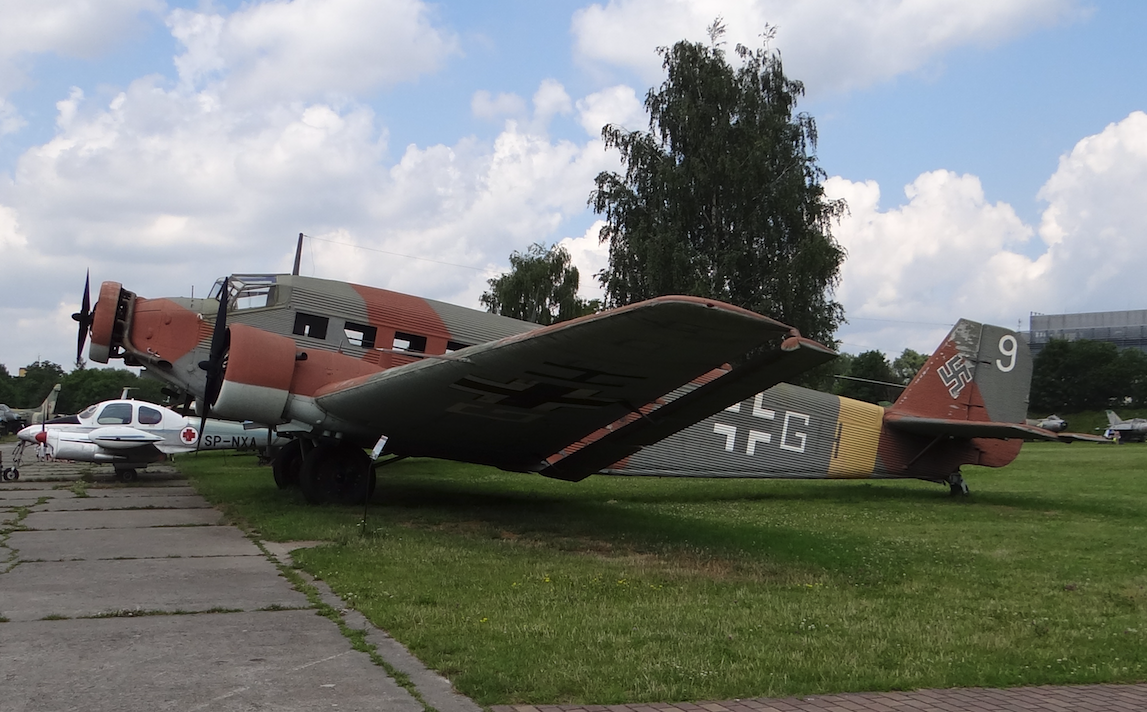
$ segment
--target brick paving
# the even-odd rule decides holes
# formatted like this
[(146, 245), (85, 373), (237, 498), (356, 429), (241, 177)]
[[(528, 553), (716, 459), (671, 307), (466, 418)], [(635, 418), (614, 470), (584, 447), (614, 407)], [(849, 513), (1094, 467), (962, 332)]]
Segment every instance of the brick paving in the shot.
[(1147, 684), (1120, 685), (1041, 686), (1000, 689), (979, 688), (928, 689), (908, 692), (852, 693), (782, 698), (759, 698), (689, 703), (664, 703), (613, 705), (497, 705), (490, 707), (491, 712), (1013, 712), (1147, 712)]

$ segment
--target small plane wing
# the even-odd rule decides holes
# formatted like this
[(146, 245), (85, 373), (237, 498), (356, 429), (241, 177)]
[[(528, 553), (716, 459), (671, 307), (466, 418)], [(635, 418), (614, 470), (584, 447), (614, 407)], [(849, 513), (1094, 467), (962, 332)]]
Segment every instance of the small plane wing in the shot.
[(1070, 432), (1060, 432), (1056, 433), (1058, 441), (1069, 443), (1078, 441), (1102, 443), (1110, 443), (1112, 441), (1099, 435)]
[[(802, 339), (790, 327), (750, 311), (697, 297), (662, 297), (461, 350), (453, 359), (430, 359), (327, 386), (314, 395), (318, 407), (363, 431), (386, 436), (386, 452), (478, 462), (518, 471), (546, 470), (548, 457), (622, 418), (645, 412), (659, 399), (726, 364), (738, 375), (744, 365), (767, 368), (772, 362), (762, 354), (782, 352), (781, 343), (794, 338), (806, 344), (795, 351), (831, 357), (832, 351)], [(704, 417), (700, 412), (725, 407), (743, 397), (738, 388), (722, 394), (709, 389), (707, 402), (697, 413), (679, 406), (678, 418), (688, 424)], [(807, 359), (776, 370), (786, 376), (820, 363)]]

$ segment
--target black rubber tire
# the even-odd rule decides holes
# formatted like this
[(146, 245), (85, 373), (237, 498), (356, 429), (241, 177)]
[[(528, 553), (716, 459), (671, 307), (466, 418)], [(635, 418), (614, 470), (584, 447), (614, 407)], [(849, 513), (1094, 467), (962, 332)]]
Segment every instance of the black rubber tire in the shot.
[(361, 504), (365, 502), (370, 490), (371, 470), (369, 456), (360, 448), (348, 445), (318, 445), (305, 456), (299, 478), (299, 484), (305, 499), (312, 504), (334, 503), (346, 505)]
[(19, 476), (18, 470), (14, 468), (5, 468), (0, 474), (0, 478), (4, 481), (13, 481), (18, 480)]
[(138, 475), (136, 469), (132, 468), (125, 468), (115, 470), (116, 478), (123, 482), (132, 482), (136, 481)]
[(299, 478), (303, 463), (302, 442), (298, 439), (293, 439), (279, 450), (272, 462), (272, 470), (275, 483), (279, 489), (286, 489), (299, 485)]

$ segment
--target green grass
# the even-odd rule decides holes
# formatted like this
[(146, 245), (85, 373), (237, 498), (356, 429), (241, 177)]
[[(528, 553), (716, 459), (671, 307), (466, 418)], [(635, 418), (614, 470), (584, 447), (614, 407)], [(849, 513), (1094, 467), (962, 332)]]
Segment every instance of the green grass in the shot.
[(964, 500), (948, 497), (947, 488), (919, 482), (661, 480), (594, 477), (576, 484), (439, 461), (406, 461), (383, 469), (363, 537), (361, 508), (307, 507), (296, 491), (280, 492), (253, 458), (204, 454), (179, 461), (201, 491), (253, 531), (270, 540), (322, 539), (330, 544), (296, 553), (296, 560), (479, 703), (632, 703), (972, 685), (994, 686), (1147, 681), (1147, 446), (1028, 444), (1015, 464), (999, 470), (965, 468), (974, 495)]

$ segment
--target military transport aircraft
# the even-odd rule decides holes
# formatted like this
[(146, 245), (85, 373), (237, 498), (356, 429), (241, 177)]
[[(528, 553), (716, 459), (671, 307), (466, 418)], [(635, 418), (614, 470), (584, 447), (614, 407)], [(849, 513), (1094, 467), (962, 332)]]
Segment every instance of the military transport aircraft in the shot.
[(30, 424), (37, 424), (52, 418), (55, 413), (56, 404), (62, 385), (57, 382), (38, 408), (21, 409), (12, 408), (0, 403), (0, 431), (7, 433), (13, 433)]
[(1119, 440), (1130, 442), (1143, 442), (1147, 437), (1147, 419), (1141, 418), (1134, 418), (1130, 420), (1122, 420), (1112, 409), (1105, 412), (1110, 423), (1104, 435), (1109, 438), (1113, 438), (1118, 435)]
[(21, 442), (42, 446), (53, 459), (113, 464), (118, 480), (131, 481), (137, 477), (137, 469), (165, 459), (168, 455), (198, 450), (245, 449), (263, 450), (286, 444), (285, 440), (275, 438), (266, 427), (247, 428), (241, 423), (209, 419), (203, 427), (200, 418), (184, 416), (160, 405), (127, 399), (115, 399), (94, 404), (75, 416), (65, 417), (26, 427), (17, 434)]
[[(236, 274), (219, 280), (207, 299), (141, 298), (115, 282), (103, 282), (95, 309), (90, 309), (87, 283), (79, 314), (78, 359), (90, 331), (90, 358), (101, 363), (121, 358), (197, 398), (205, 415), (264, 423), (295, 439), (278, 454), (273, 468), (280, 487), (297, 481), (308, 501), (361, 502), (370, 495), (377, 467), (410, 456), (427, 456), (489, 465), (573, 481), (595, 474), (709, 477), (914, 478), (949, 484), (955, 494), (967, 490), (959, 471), (963, 464), (1002, 466), (1014, 459), (1024, 439), (1056, 440), (1057, 434), (1024, 423), (1032, 363), (1026, 343), (1011, 330), (962, 320), (889, 409), (782, 383), (836, 356), (833, 351), (773, 319), (710, 299), (668, 295), (545, 327), (436, 301), (365, 286), (295, 275)], [(373, 446), (374, 464), (364, 450)]]

